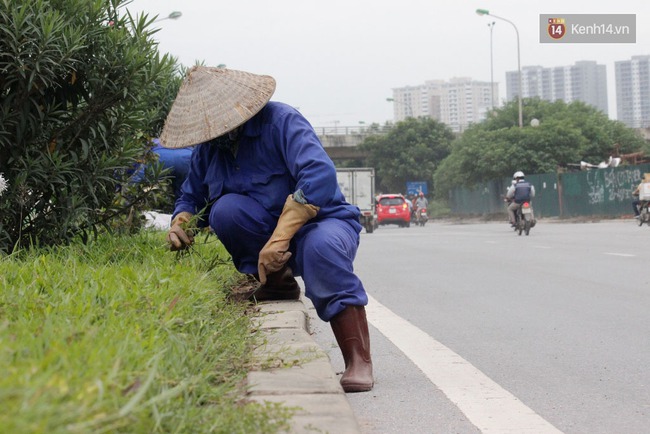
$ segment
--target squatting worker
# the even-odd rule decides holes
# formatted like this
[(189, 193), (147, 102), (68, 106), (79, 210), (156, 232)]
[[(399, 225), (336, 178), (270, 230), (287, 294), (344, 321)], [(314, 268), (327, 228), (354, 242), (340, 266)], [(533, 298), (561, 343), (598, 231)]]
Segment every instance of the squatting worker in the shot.
[(162, 145), (169, 148), (179, 148), (197, 145), (192, 156), (189, 173), (175, 206), (168, 238), (172, 251), (186, 248), (194, 241), (184, 226), (196, 213), (211, 227), (232, 257), (236, 269), (241, 273), (254, 275), (260, 284), (246, 296), (252, 301), (299, 299), (301, 289), (293, 276), (302, 276), (306, 296), (312, 301), (320, 318), (330, 324), (342, 352), (346, 368), (340, 382), (346, 392), (370, 391), (374, 385), (365, 307), (368, 299), (362, 283), (352, 270), (361, 228), (358, 208), (346, 202), (337, 182), (335, 167), (308, 121), (295, 109), (283, 103), (269, 101), (276, 87), (273, 77), (222, 68), (196, 66), (189, 71), (172, 106), (160, 138)]

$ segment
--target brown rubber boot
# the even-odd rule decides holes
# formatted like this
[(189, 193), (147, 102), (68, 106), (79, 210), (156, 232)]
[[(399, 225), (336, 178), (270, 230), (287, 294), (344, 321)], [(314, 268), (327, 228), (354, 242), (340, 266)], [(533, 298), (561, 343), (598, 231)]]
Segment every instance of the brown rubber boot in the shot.
[[(248, 301), (257, 302), (277, 300), (298, 300), (300, 296), (300, 288), (297, 282), (293, 276), (291, 268), (286, 266), (279, 271), (268, 275), (266, 284), (258, 286), (245, 292), (242, 292), (230, 295), (231, 299), (239, 301)], [(256, 280), (259, 280), (258, 276), (254, 276)]]
[(374, 384), (367, 319), (364, 306), (348, 306), (330, 321), (331, 326), (343, 356), (346, 368), (340, 381), (345, 392), (362, 392), (371, 390)]

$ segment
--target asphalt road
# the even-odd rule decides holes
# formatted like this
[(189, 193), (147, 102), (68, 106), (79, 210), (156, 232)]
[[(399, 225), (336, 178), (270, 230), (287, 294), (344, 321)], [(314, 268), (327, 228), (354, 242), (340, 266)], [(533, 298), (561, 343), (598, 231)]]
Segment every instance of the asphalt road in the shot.
[[(487, 432), (650, 433), (650, 250), (650, 227), (638, 227), (633, 220), (590, 223), (561, 223), (541, 220), (528, 237), (516, 235), (505, 222), (464, 224), (430, 222), (424, 227), (381, 226), (372, 234), (363, 233), (355, 267), (372, 299), (368, 307), (376, 385), (372, 392), (347, 395), (364, 433), (470, 433)], [(342, 370), (344, 366), (329, 327), (315, 318), (315, 338), (329, 354), (335, 369)]]

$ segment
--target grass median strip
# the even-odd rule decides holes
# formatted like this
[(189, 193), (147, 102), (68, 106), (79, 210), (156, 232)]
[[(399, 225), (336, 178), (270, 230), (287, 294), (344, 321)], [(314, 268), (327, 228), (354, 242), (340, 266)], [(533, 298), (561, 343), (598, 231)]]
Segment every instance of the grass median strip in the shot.
[(272, 433), (287, 427), (288, 411), (276, 406), (242, 402), (244, 384), (255, 346), (260, 344), (243, 304), (232, 304), (226, 300), (226, 289), (236, 284), (241, 277), (233, 268), (224, 249), (214, 236), (199, 237), (190, 254), (179, 255), (168, 252), (161, 232), (145, 231), (138, 235), (114, 237), (106, 235), (87, 245), (75, 244), (66, 247), (20, 252), (0, 259), (0, 378), (0, 424), (6, 432), (27, 433), (152, 433), (247, 432)]

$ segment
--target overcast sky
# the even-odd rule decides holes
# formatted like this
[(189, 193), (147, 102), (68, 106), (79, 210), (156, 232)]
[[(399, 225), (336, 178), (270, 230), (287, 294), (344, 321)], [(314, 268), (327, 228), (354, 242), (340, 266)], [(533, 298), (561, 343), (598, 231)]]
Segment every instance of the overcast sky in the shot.
[[(544, 67), (567, 66), (581, 60), (593, 60), (607, 67), (610, 118), (615, 118), (614, 62), (650, 53), (650, 0), (593, 1), (589, 0), (547, 0), (543, 1), (507, 0), (247, 0), (133, 0), (127, 7), (128, 11), (165, 17), (173, 11), (182, 11), (182, 18), (157, 22), (160, 51), (171, 53), (185, 66), (191, 66), (200, 61), (209, 66), (224, 64), (229, 68), (270, 75), (277, 80), (277, 88), (272, 100), (281, 101), (297, 107), (315, 127), (342, 126), (358, 126), (360, 122), (382, 124), (393, 119), (393, 106), (385, 99), (391, 97), (393, 88), (423, 84), (426, 80), (465, 77), (490, 82), (490, 30), (488, 23), (495, 22), (492, 36), (494, 81), (498, 83), (500, 100), (506, 97), (505, 72), (517, 70), (517, 45), (514, 27), (505, 21), (475, 14), (476, 8), (487, 9), (493, 14), (514, 22), (520, 33), (521, 66), (540, 65)], [(636, 44), (543, 44), (539, 42), (539, 14), (636, 14)]]

